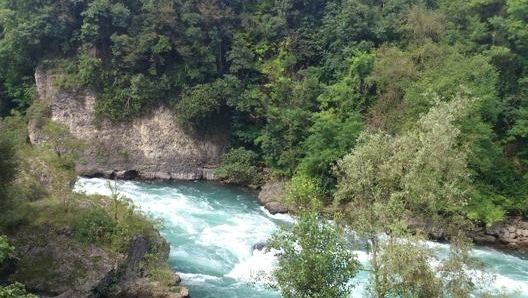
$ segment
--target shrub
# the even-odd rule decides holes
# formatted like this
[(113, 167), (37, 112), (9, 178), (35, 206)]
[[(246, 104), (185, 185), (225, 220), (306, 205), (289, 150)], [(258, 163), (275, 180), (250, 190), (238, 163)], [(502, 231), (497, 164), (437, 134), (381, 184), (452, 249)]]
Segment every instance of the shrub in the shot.
[(245, 185), (251, 185), (258, 184), (260, 179), (258, 169), (256, 165), (258, 155), (250, 150), (242, 148), (232, 149), (225, 154), (220, 166), (215, 173), (220, 180), (226, 183)]

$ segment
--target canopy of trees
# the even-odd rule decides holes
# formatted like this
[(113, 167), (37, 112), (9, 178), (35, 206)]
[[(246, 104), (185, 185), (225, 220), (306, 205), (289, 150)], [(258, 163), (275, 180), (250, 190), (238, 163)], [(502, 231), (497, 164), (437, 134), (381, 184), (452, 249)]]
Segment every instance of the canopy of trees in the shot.
[(67, 88), (91, 88), (98, 93), (97, 110), (99, 116), (121, 121), (149, 112), (152, 106), (163, 104), (172, 107), (182, 115), (179, 120), (188, 130), (212, 134), (220, 129), (231, 133), (233, 148), (242, 148), (256, 154), (250, 169), (268, 169), (287, 178), (300, 174), (316, 179), (327, 203), (331, 201), (338, 178), (332, 167), (356, 145), (356, 140), (362, 131), (381, 131), (391, 137), (402, 134), (435, 104), (434, 98), (448, 102), (457, 96), (479, 99), (470, 114), (456, 123), (461, 132), (460, 140), (469, 148), (466, 159), (472, 191), (466, 210), (468, 216), (490, 223), (508, 214), (527, 214), (528, 183), (526, 174), (528, 158), (528, 4), (523, 0), (452, 1), (448, 0), (329, 0), (230, 0), (41, 0), (0, 0), (0, 113), (5, 116), (11, 109), (26, 110), (34, 97), (33, 73), (38, 66), (54, 68), (58, 83)]

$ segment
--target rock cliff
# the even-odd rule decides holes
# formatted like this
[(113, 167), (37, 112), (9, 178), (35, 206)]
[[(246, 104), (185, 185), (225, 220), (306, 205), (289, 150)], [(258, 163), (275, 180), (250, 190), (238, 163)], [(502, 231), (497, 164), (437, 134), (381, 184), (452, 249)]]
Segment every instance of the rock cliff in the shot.
[[(127, 179), (133, 178), (148, 179), (182, 179), (186, 180), (205, 179), (214, 179), (213, 170), (218, 164), (227, 142), (223, 136), (210, 136), (204, 138), (187, 134), (176, 123), (177, 115), (166, 107), (160, 106), (149, 114), (141, 118), (121, 123), (114, 123), (108, 120), (96, 119), (94, 112), (95, 102), (95, 93), (84, 90), (61, 90), (54, 85), (50, 70), (38, 69), (35, 74), (36, 83), (39, 100), (49, 106), (52, 120), (66, 125), (74, 136), (86, 142), (87, 146), (77, 166), (78, 175), (115, 177)], [(42, 141), (36, 126), (30, 124), (29, 131), (31, 142), (37, 144)]]
[[(160, 298), (179, 298), (188, 297), (188, 290), (184, 287), (179, 286), (181, 278), (174, 273), (165, 272), (165, 284), (161, 284), (157, 265), (162, 269), (169, 255), (169, 245), (158, 233), (151, 239), (146, 238), (142, 235), (135, 236), (128, 244), (128, 250), (123, 253), (117, 253), (92, 244), (81, 243), (75, 240), (73, 235), (74, 231), (68, 227), (58, 230), (49, 225), (45, 224), (35, 229), (34, 227), (20, 229), (17, 234), (11, 237), (17, 249), (17, 258), (11, 262), (8, 274), (9, 280), (23, 282), (28, 290), (42, 297), (77, 298), (93, 298), (97, 297), (116, 298), (120, 297), (135, 298), (145, 297)], [(155, 262), (156, 265), (149, 269), (145, 266), (146, 262)], [(0, 269), (0, 277), (7, 274)], [(156, 271), (151, 273), (152, 268)]]

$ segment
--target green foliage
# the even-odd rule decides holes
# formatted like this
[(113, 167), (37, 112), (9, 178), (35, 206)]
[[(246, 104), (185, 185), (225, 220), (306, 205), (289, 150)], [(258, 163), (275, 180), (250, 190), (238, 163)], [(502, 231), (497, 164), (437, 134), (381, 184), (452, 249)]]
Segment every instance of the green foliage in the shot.
[(244, 185), (257, 185), (260, 181), (260, 174), (256, 165), (257, 161), (258, 155), (252, 151), (239, 147), (241, 148), (231, 149), (226, 153), (224, 155), (221, 163), (215, 173), (219, 180), (228, 183)]
[[(25, 289), (24, 285), (16, 282), (6, 286), (0, 286), (0, 298), (37, 298), (37, 296), (27, 293)], [(0, 265), (2, 265), (3, 261), (9, 257), (11, 257), (15, 250), (15, 248), (9, 244), (7, 237), (3, 235), (0, 235)]]
[(301, 144), (304, 151), (304, 156), (300, 161), (296, 171), (301, 174), (316, 178), (319, 185), (324, 193), (331, 194), (335, 188), (336, 181), (331, 169), (334, 164), (354, 147), (356, 140), (364, 126), (360, 111), (366, 109), (368, 100), (368, 95), (364, 93), (367, 86), (366, 78), (372, 69), (374, 55), (358, 51), (349, 61), (350, 65), (348, 74), (334, 84), (327, 86), (318, 97), (320, 111), (312, 113), (312, 124), (308, 131), (308, 135)]
[(301, 173), (318, 179), (318, 184), (323, 188), (325, 192), (331, 192), (335, 184), (335, 179), (331, 174), (331, 169), (334, 163), (348, 152), (355, 144), (356, 140), (363, 128), (363, 124), (358, 113), (351, 113), (347, 116), (343, 116), (344, 119), (337, 115), (335, 110), (331, 109), (313, 114), (314, 122), (308, 131), (310, 134), (303, 142), (304, 155), (298, 166), (297, 171)]
[(74, 227), (75, 238), (80, 241), (86, 243), (102, 243), (111, 239), (117, 230), (117, 222), (103, 209), (97, 206), (93, 206), (84, 212), (79, 212), (77, 221)]
[[(161, 104), (178, 111), (178, 122), (190, 132), (214, 134), (230, 131), (233, 145), (216, 174), (227, 183), (259, 184), (261, 167), (291, 179), (288, 197), (296, 209), (320, 209), (335, 192), (335, 202), (345, 217), (379, 249), (378, 277), (372, 290), (395, 296), (437, 296), (464, 297), (465, 277), (447, 293), (445, 281), (435, 279), (424, 261), (431, 255), (420, 246), (377, 242), (380, 232), (408, 237), (408, 217), (448, 229), (456, 227), (460, 214), (490, 224), (512, 214), (528, 215), (528, 23), (526, 0), (487, 1), (351, 0), (308, 1), (130, 0), (41, 1), (19, 0), (0, 0), (0, 116), (7, 116), (13, 108), (23, 113), (48, 136), (45, 150), (29, 148), (25, 131), (26, 123), (21, 114), (2, 120), (0, 127), (0, 203), (4, 211), (0, 220), (2, 227), (14, 227), (27, 217), (27, 203), (50, 195), (61, 204), (60, 220), (74, 218), (78, 238), (122, 247), (116, 239), (147, 228), (131, 213), (134, 208), (116, 194), (110, 208), (78, 211), (69, 187), (73, 174), (74, 161), (82, 145), (72, 139), (65, 128), (44, 120), (49, 113), (49, 106), (37, 104), (26, 110), (35, 97), (34, 74), (37, 67), (52, 68), (59, 86), (68, 89), (89, 88), (96, 92), (96, 115), (123, 122), (148, 113)], [(463, 249), (453, 252), (453, 262), (446, 265), (446, 276), (466, 262)], [(50, 181), (51, 190), (47, 193), (39, 181)]]
[(47, 138), (43, 148), (50, 150), (52, 154), (48, 156), (48, 163), (52, 170), (48, 170), (52, 180), (51, 185), (51, 189), (53, 193), (63, 204), (65, 212), (69, 212), (72, 203), (71, 186), (71, 182), (75, 180), (76, 175), (75, 170), (75, 162), (82, 151), (84, 147), (84, 143), (72, 136), (67, 127), (61, 124), (48, 120), (42, 125), (42, 132)]
[(309, 113), (301, 108), (289, 109), (283, 109), (271, 107), (269, 112), (268, 119), (269, 123), (263, 129), (255, 141), (261, 148), (266, 166), (276, 169), (286, 175), (290, 175), (298, 162), (299, 158), (302, 154), (301, 150), (298, 146), (306, 132), (305, 128), (307, 127)]
[(329, 297), (349, 297), (353, 285), (349, 282), (358, 272), (359, 264), (343, 237), (338, 227), (323, 220), (316, 213), (302, 213), (290, 231), (283, 230), (274, 234), (268, 243), (269, 248), (281, 250), (277, 267), (273, 272), (275, 282), (271, 285), (278, 290), (282, 296), (288, 298)]
[[(336, 179), (330, 169), (334, 163), (355, 146), (355, 140), (363, 129), (380, 129), (394, 135), (407, 129), (433, 106), (432, 92), (447, 102), (460, 93), (480, 98), (473, 114), (462, 122), (462, 137), (471, 149), (468, 156), (475, 191), (467, 211), (475, 218), (494, 220), (510, 214), (525, 214), (528, 191), (525, 174), (528, 169), (526, 126), (528, 61), (528, 25), (525, 0), (489, 1), (410, 0), (376, 1), (368, 0), (290, 1), (260, 1), (178, 0), (148, 1), (143, 0), (17, 1), (0, 0), (0, 115), (5, 116), (14, 108), (24, 113), (35, 97), (34, 73), (37, 67), (52, 68), (59, 86), (69, 89), (89, 88), (95, 91), (97, 116), (123, 122), (149, 113), (162, 104), (177, 111), (179, 123), (190, 132), (212, 134), (231, 132), (234, 147), (241, 146), (258, 154), (258, 160), (273, 172), (289, 178), (297, 173), (314, 178), (327, 198), (335, 191)], [(36, 109), (27, 111), (32, 114), (48, 111)]]
[(0, 298), (37, 298), (38, 296), (31, 294), (27, 293), (23, 284), (16, 282), (14, 283), (4, 287), (0, 287)]
[(59, 161), (63, 162), (59, 164), (65, 169), (70, 169), (74, 166), (73, 162), (79, 155), (83, 147), (83, 143), (72, 136), (67, 127), (54, 121), (47, 120), (42, 127), (42, 131), (47, 138), (45, 146), (51, 150), (56, 156)]
[(289, 208), (295, 212), (317, 211), (321, 211), (322, 203), (319, 199), (321, 196), (321, 190), (320, 190), (316, 180), (308, 176), (302, 175), (295, 175), (286, 185), (286, 194), (285, 203), (287, 203)]
[(153, 224), (157, 224), (155, 219), (149, 219), (138, 210), (129, 199), (120, 194), (115, 185), (111, 187), (113, 194), (111, 198), (98, 196), (86, 197), (78, 194), (76, 200), (80, 200), (89, 205), (89, 208), (81, 208), (73, 206), (67, 216), (67, 224), (73, 228), (74, 237), (79, 241), (85, 243), (93, 243), (116, 252), (125, 252), (128, 248), (129, 243), (136, 235), (141, 235), (147, 238), (153, 237), (154, 233)]
[(465, 57), (459, 54), (454, 54), (445, 58), (440, 65), (435, 65), (426, 70), (421, 79), (407, 89), (405, 96), (405, 100), (409, 105), (415, 115), (426, 112), (434, 102), (431, 102), (431, 97), (423, 96), (423, 94), (432, 93), (436, 94), (445, 99), (453, 98), (460, 90), (462, 85), (464, 91), (474, 97), (479, 98), (480, 111), (484, 120), (490, 123), (495, 121), (500, 108), (497, 103), (496, 98), (497, 94), (496, 90), (497, 76), (496, 70), (489, 63), (488, 58), (481, 56)]
[[(455, 126), (454, 121), (461, 118), (468, 105), (466, 98), (460, 98), (447, 104), (439, 103), (418, 121), (414, 129), (396, 137), (384, 133), (364, 134), (360, 139), (360, 145), (338, 163), (339, 184), (336, 195), (337, 203), (363, 204), (359, 202), (377, 205), (383, 210), (389, 212), (391, 208), (404, 208), (415, 216), (432, 216), (439, 211), (450, 213), (459, 211), (466, 201), (469, 174), (466, 167), (466, 155), (465, 148), (459, 144), (460, 130)], [(397, 218), (386, 217), (383, 211), (375, 224), (379, 228), (378, 232), (387, 232), (392, 229), (398, 230), (397, 226), (391, 227), (392, 223), (400, 226), (401, 214), (393, 214)], [(372, 219), (360, 216), (351, 216), (356, 221)]]
[(14, 251), (14, 247), (10, 245), (9, 244), (7, 237), (3, 235), (0, 235), (0, 264), (2, 264), (4, 260), (8, 258)]
[(27, 167), (27, 163), (22, 152), (26, 149), (27, 129), (27, 124), (24, 118), (20, 114), (15, 112), (12, 116), (0, 120), (0, 207), (2, 210), (2, 215), (0, 218), (0, 231), (17, 225), (22, 222), (27, 214), (27, 208), (26, 204), (29, 199), (35, 198), (31, 195), (38, 194), (40, 189), (33, 184), (28, 182), (33, 180), (22, 174)]
[(178, 121), (183, 127), (200, 131), (207, 131), (208, 128), (212, 127), (211, 124), (214, 123), (215, 117), (220, 117), (222, 106), (229, 94), (230, 89), (229, 82), (225, 80), (219, 80), (208, 84), (200, 84), (184, 90), (181, 98), (176, 105), (176, 109), (178, 113)]
[(407, 40), (413, 43), (422, 43), (428, 41), (426, 40), (438, 41), (442, 38), (446, 30), (445, 17), (442, 12), (429, 9), (419, 4), (409, 9), (398, 31), (402, 33), (404, 36), (403, 40)]
[(380, 243), (380, 248), (379, 263), (382, 264), (378, 269), (379, 278), (376, 282), (371, 281), (370, 289), (372, 297), (443, 297), (440, 295), (442, 286), (438, 278), (435, 271), (429, 264), (435, 257), (433, 251), (421, 243), (419, 239), (410, 238), (400, 242), (396, 241), (391, 241), (384, 243)]
[(0, 164), (0, 200), (3, 201), (3, 197), (7, 195), (7, 189), (10, 184), (15, 178), (17, 171), (18, 161), (17, 161), (15, 144), (11, 138), (12, 136), (5, 126), (1, 121), (0, 124), (0, 157), (1, 155)]
[[(416, 239), (432, 231), (426, 229), (442, 229), (455, 244), (464, 226), (463, 213), (471, 187), (467, 166), (467, 156), (466, 147), (460, 142), (461, 132), (456, 126), (456, 121), (467, 115), (472, 100), (465, 98), (458, 98), (448, 103), (437, 103), (427, 114), (423, 115), (411, 129), (395, 136), (380, 132), (361, 135), (359, 143), (351, 153), (338, 162), (338, 183), (334, 203), (344, 210), (341, 217), (358, 235), (366, 240), (372, 253), (371, 268), (371, 291), (374, 297), (444, 297), (444, 292), (464, 290), (463, 294), (457, 294), (452, 297), (468, 297), (473, 287), (468, 284), (452, 286), (444, 285), (444, 280), (434, 274), (428, 258), (433, 255), (429, 248), (416, 243)], [(469, 280), (469, 276), (458, 268), (447, 269), (448, 274), (460, 274), (460, 280)], [(465, 260), (450, 260), (445, 262), (465, 263)], [(384, 240), (380, 238), (381, 233), (388, 235), (388, 239)], [(458, 250), (459, 246), (453, 245), (453, 249)]]

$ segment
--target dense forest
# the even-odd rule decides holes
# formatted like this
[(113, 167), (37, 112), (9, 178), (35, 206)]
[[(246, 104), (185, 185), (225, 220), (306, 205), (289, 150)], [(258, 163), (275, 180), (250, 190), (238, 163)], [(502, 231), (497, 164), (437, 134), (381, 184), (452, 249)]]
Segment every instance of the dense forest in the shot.
[[(346, 222), (372, 244), (373, 257), (373, 293), (381, 297), (468, 297), (474, 288), (459, 262), (446, 263), (444, 278), (458, 272), (464, 278), (439, 280), (426, 264), (401, 272), (405, 264), (424, 264), (429, 255), (417, 245), (413, 247), (394, 239), (418, 239), (401, 217), (434, 221), (456, 234), (467, 218), (489, 225), (510, 215), (528, 215), (528, 0), (135, 0), (0, 0), (0, 205), (3, 210), (0, 226), (6, 234), (41, 211), (28, 203), (48, 195), (27, 173), (35, 170), (58, 184), (51, 185), (54, 208), (66, 213), (81, 241), (123, 246), (121, 236), (131, 237), (123, 222), (143, 220), (128, 218), (118, 220), (118, 209), (87, 211), (70, 206), (69, 180), (73, 179), (73, 161), (80, 146), (73, 140), (67, 155), (49, 148), (30, 148), (25, 137), (26, 116), (41, 112), (31, 105), (36, 97), (34, 74), (37, 68), (51, 69), (56, 84), (65, 89), (91, 89), (97, 94), (96, 115), (120, 123), (149, 113), (160, 104), (177, 111), (177, 121), (191, 134), (228, 134), (232, 142), (216, 175), (226, 182), (254, 186), (276, 177), (288, 180), (288, 200), (301, 217), (293, 232), (303, 239), (318, 236), (316, 240), (305, 242), (307, 258), (325, 242), (328, 261), (336, 258), (331, 249), (341, 252), (343, 270), (321, 270), (317, 277), (334, 274), (335, 279), (345, 282), (358, 271), (358, 266), (335, 235), (334, 227), (323, 224), (310, 212), (327, 213)], [(280, 277), (285, 283), (298, 277), (300, 281), (292, 290), (278, 286), (282, 293), (298, 293), (298, 287), (308, 288), (311, 294), (332, 289), (334, 297), (345, 297), (348, 290), (338, 285), (311, 289), (317, 280), (302, 284), (308, 276), (298, 275), (296, 248), (291, 246), (292, 234), (276, 234), (270, 244), (287, 250)], [(51, 143), (71, 139), (64, 129), (48, 121), (43, 127)], [(87, 239), (94, 218), (104, 218), (103, 226), (113, 227), (97, 239)], [(463, 261), (467, 258), (465, 242), (453, 237), (452, 260)], [(0, 240), (0, 262), (15, 250), (2, 236)], [(388, 243), (380, 242), (381, 233), (390, 235)], [(10, 290), (24, 292), (19, 283)]]
[(528, 3), (524, 0), (474, 0), (468, 1), (422, 0), (251, 0), (58, 0), (1, 0), (0, 5), (0, 82), (1, 114), (6, 117), (13, 109), (24, 113), (35, 97), (33, 73), (38, 66), (54, 69), (57, 83), (66, 88), (90, 88), (97, 92), (97, 114), (115, 121), (124, 121), (149, 112), (153, 107), (164, 104), (179, 112), (178, 121), (191, 132), (205, 134), (230, 133), (232, 149), (218, 175), (231, 182), (258, 184), (263, 176), (276, 175), (284, 177), (305, 176), (316, 179), (324, 198), (331, 198), (336, 189), (336, 162), (351, 150), (362, 133), (382, 131), (393, 136), (406, 132), (438, 101), (448, 102), (461, 96), (473, 102), (466, 117), (456, 121), (461, 133), (458, 141), (469, 149), (467, 161), (472, 188), (466, 211), (469, 217), (490, 223), (510, 214), (528, 214), (528, 184), (526, 180), (528, 128)]

